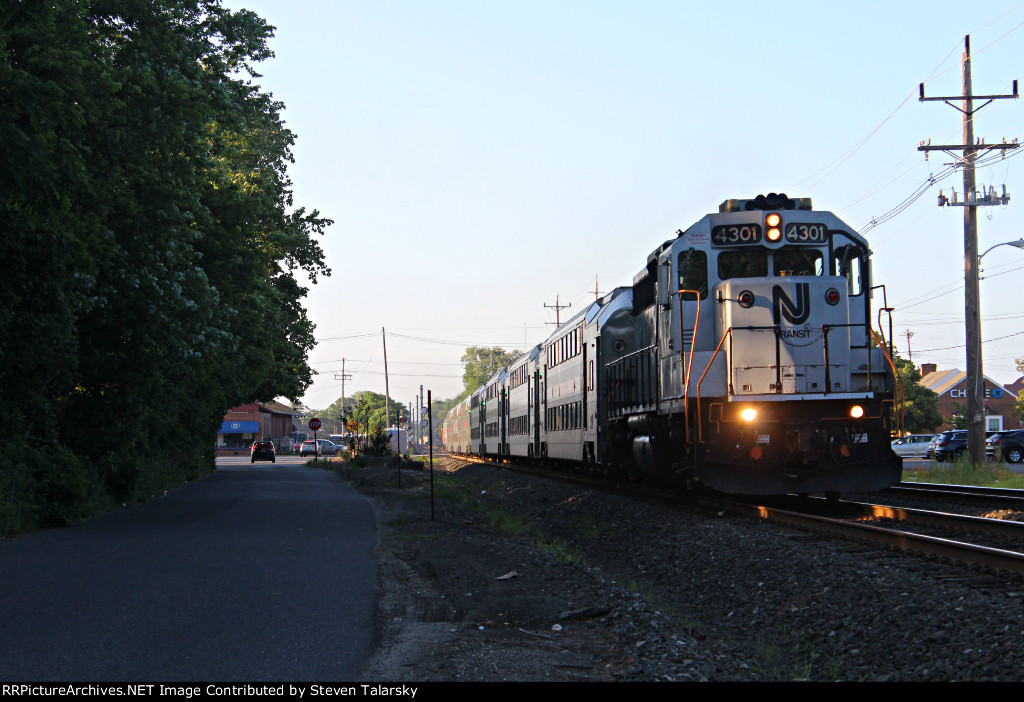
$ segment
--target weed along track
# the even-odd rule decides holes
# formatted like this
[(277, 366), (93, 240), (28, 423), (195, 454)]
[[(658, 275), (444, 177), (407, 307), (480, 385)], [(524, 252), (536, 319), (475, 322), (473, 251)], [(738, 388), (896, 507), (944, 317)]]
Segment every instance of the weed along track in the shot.
[(435, 518), (431, 520), (428, 471), (403, 471), (400, 490), (395, 471), (384, 466), (344, 467), (339, 472), (373, 497), (381, 517), (381, 549), (386, 641), (372, 671), (391, 681), (448, 680), (1017, 680), (1022, 663), (1019, 642), (1024, 633), (1024, 614), (1016, 584), (950, 565), (762, 520), (738, 519), (721, 510), (685, 508), (663, 501), (446, 458), (435, 463)]

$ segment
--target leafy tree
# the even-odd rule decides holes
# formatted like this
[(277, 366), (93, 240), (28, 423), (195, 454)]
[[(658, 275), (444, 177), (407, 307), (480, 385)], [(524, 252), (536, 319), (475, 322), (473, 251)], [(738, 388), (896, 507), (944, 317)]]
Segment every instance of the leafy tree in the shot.
[(6, 272), (0, 280), (0, 424), (17, 429), (38, 450), (13, 460), (0, 475), (0, 531), (31, 527), (36, 503), (50, 502), (53, 519), (73, 519), (89, 500), (128, 502), (212, 468), (212, 445), (225, 408), (245, 402), (301, 395), (313, 377), (305, 358), (313, 343), (313, 327), (300, 303), (307, 290), (297, 283), (296, 271), (313, 280), (330, 273), (315, 237), (331, 222), (294, 205), (286, 172), (295, 138), (279, 118), (282, 107), (250, 82), (253, 63), (272, 57), (267, 42), (273, 29), (249, 10), (230, 11), (217, 0), (55, 0), (0, 4), (0, 233)]
[(344, 413), (348, 421), (353, 420), (353, 411), (357, 404), (355, 397), (339, 398), (324, 409), (308, 409), (309, 417), (316, 416), (321, 419), (322, 427), (321, 432), (325, 434), (342, 434), (347, 433), (347, 429), (342, 423), (340, 418), (343, 413), (343, 406), (342, 402), (344, 398)]
[(954, 404), (952, 414), (949, 421), (953, 429), (968, 429), (967, 416), (967, 407), (962, 404)]
[(468, 347), (460, 360), (465, 364), (463, 379), (466, 391), (462, 396), (471, 393), (484, 384), (497, 372), (504, 368), (521, 355), (519, 352), (506, 350), (499, 347)]
[[(1018, 392), (1014, 413), (1020, 420), (1024, 421), (1024, 392)], [(1016, 367), (1018, 372), (1024, 373), (1024, 357), (1016, 359)]]
[(896, 355), (894, 359), (897, 369), (903, 380), (903, 400), (902, 409), (904, 417), (904, 427), (908, 433), (927, 433), (932, 432), (942, 424), (943, 419), (937, 408), (937, 401), (938, 397), (936, 393), (920, 385), (921, 376), (920, 372), (912, 362)]
[(358, 391), (349, 399), (354, 402), (354, 406), (348, 411), (348, 415), (359, 423), (360, 427), (359, 431), (364, 434), (370, 434), (378, 430), (382, 431), (386, 429), (386, 423), (387, 411), (389, 410), (392, 425), (397, 425), (400, 414), (408, 418), (409, 414), (407, 409), (402, 403), (389, 399), (386, 406), (384, 395), (368, 391)]

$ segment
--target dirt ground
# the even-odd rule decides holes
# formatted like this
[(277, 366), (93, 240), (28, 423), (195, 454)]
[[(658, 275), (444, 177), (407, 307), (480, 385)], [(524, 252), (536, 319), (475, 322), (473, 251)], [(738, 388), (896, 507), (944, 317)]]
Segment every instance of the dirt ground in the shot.
[[(699, 632), (674, 633), (666, 618), (650, 608), (642, 598), (595, 567), (573, 545), (587, 529), (594, 498), (604, 502), (618, 498), (485, 466), (444, 459), (435, 461), (432, 502), (430, 471), (379, 463), (361, 468), (350, 462), (338, 472), (372, 499), (380, 526), (379, 558), (382, 593), (383, 644), (363, 676), (368, 681), (412, 682), (459, 681), (599, 681), (663, 679), (636, 651), (655, 637), (666, 651), (656, 655), (673, 663), (673, 679), (708, 679), (709, 670), (722, 670), (714, 652), (703, 651)], [(601, 534), (590, 535), (599, 543)]]
[(339, 474), (371, 498), (379, 520), (378, 562), (381, 592), (381, 645), (362, 676), (366, 682), (511, 681), (1019, 681), (1022, 610), (1017, 593), (987, 584), (977, 588), (956, 566), (886, 551), (761, 520), (746, 519), (484, 465), (445, 459), (436, 461), (432, 519), (429, 472), (417, 466), (339, 464)]

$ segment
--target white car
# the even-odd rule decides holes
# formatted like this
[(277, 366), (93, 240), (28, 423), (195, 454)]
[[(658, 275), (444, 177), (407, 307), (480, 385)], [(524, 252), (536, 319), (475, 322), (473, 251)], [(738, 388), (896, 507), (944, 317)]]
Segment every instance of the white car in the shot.
[(905, 457), (927, 457), (929, 443), (934, 437), (934, 435), (910, 435), (896, 439), (891, 442), (891, 446), (893, 450), (898, 456)]

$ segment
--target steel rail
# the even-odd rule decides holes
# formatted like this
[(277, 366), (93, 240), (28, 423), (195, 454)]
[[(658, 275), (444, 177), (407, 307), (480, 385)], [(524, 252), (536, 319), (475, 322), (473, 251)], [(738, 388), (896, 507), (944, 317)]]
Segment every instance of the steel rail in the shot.
[(1008, 536), (1024, 540), (1024, 522), (903, 507), (882, 505), (849, 501), (841, 501), (834, 504), (841, 508), (853, 510), (858, 516), (887, 518), (899, 521), (910, 521), (937, 527), (969, 530), (997, 536)]
[(906, 552), (913, 552), (978, 565), (996, 572), (1024, 576), (1024, 553), (970, 544), (949, 539), (857, 523), (748, 503), (713, 500), (706, 505), (712, 508), (716, 504), (731, 512), (786, 525), (826, 532), (885, 545), (891, 548)]
[(1024, 491), (1004, 488), (998, 488), (971, 486), (935, 484), (929, 483), (902, 483), (887, 489), (885, 493), (900, 497), (923, 497), (928, 499), (945, 498), (953, 500), (975, 503), (984, 502), (1003, 502), (1010, 505), (1016, 505), (1024, 510)]

